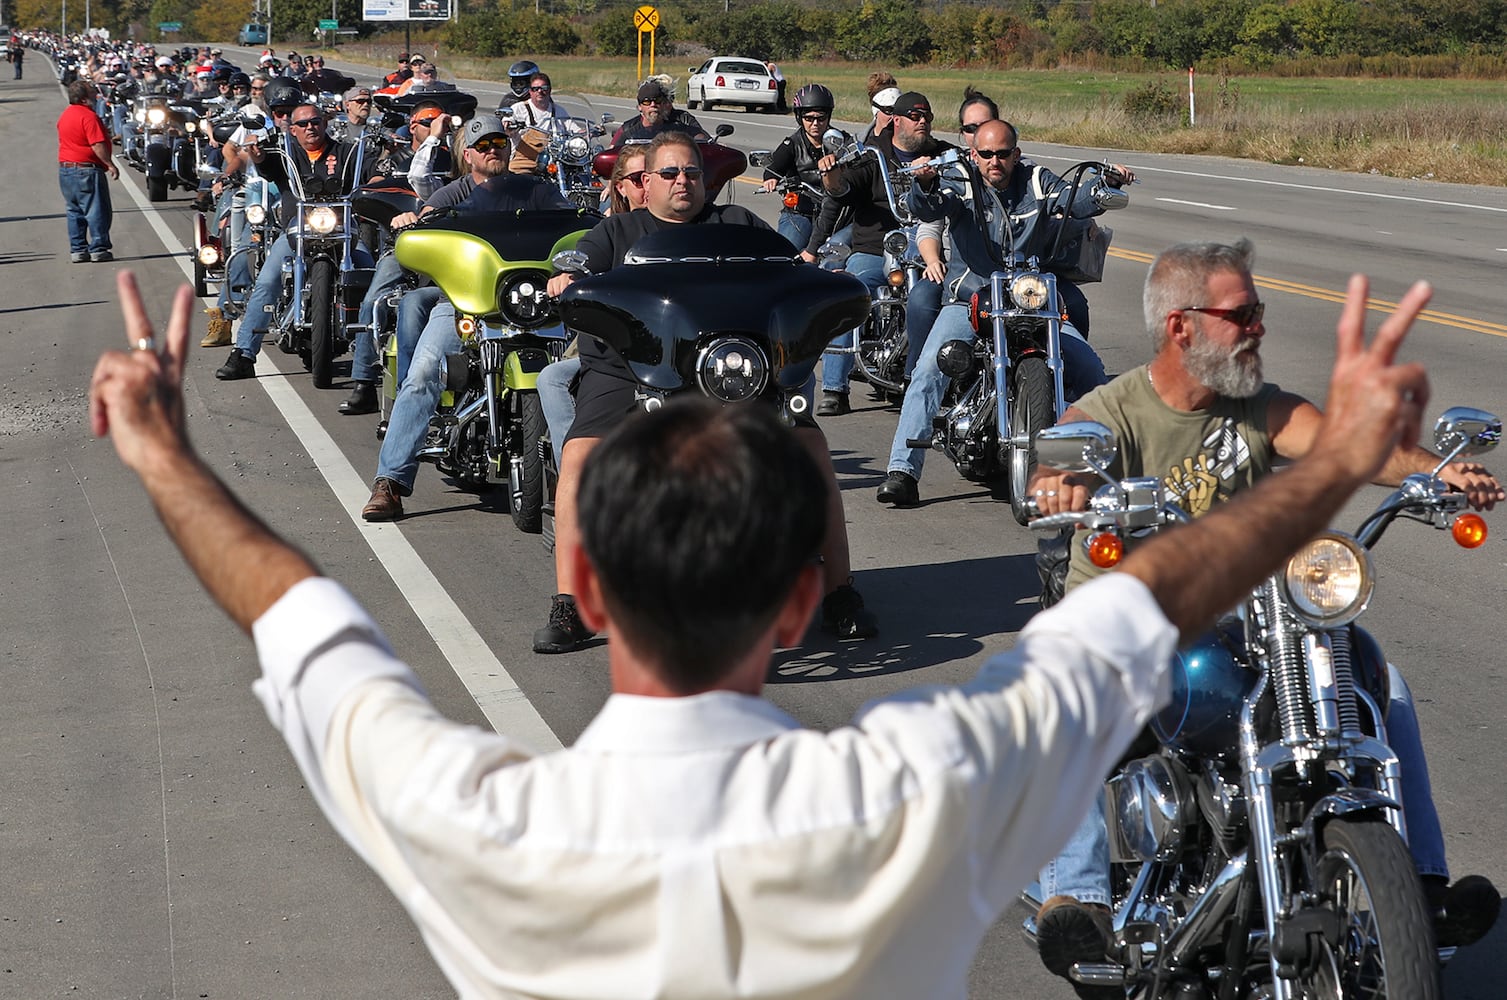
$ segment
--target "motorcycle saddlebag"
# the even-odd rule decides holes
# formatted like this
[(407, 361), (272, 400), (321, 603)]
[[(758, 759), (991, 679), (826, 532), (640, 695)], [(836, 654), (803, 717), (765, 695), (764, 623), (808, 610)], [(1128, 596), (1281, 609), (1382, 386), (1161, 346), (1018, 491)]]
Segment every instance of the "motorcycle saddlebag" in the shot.
[(1069, 234), (1058, 253), (1046, 263), (1045, 269), (1063, 279), (1076, 284), (1102, 282), (1107, 253), (1114, 232), (1110, 229), (1099, 225), (1092, 219), (1083, 220), (1070, 220), (1066, 223), (1070, 228)]

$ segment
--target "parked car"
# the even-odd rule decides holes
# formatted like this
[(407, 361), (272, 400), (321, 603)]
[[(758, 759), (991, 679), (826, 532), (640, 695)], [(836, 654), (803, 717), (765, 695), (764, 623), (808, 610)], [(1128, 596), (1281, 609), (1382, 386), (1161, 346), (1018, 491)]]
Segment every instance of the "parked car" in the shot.
[(238, 32), (238, 44), (242, 46), (265, 44), (269, 41), (266, 25), (248, 23), (243, 25)]
[(760, 60), (742, 57), (721, 56), (708, 59), (700, 68), (689, 68), (687, 107), (694, 110), (698, 106), (709, 109), (714, 104), (737, 104), (751, 110), (761, 109), (771, 111), (776, 109), (778, 97), (777, 83)]

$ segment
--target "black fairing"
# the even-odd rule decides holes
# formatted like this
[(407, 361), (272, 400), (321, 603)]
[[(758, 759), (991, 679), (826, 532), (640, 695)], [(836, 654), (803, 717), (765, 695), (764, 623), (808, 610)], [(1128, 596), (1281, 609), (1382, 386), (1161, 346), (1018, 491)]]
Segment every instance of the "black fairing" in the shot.
[(376, 183), (363, 185), (352, 194), (352, 207), (359, 217), (371, 220), (383, 226), (389, 225), (395, 216), (406, 213), (417, 213), (421, 201), (406, 180), (388, 178)]
[(603, 219), (602, 215), (590, 211), (562, 209), (524, 212), (486, 212), (450, 213), (421, 223), (428, 229), (463, 232), (478, 236), (492, 244), (506, 261), (548, 261), (557, 241), (568, 234), (593, 227)]
[(468, 118), (473, 115), (478, 103), (476, 96), (462, 91), (430, 91), (414, 94), (392, 95), (374, 95), (375, 107), (391, 118), (391, 125), (401, 125), (421, 103), (438, 104), (445, 114)]
[(720, 224), (677, 226), (647, 235), (631, 248), (626, 265), (573, 283), (560, 298), (561, 319), (568, 328), (597, 337), (624, 358), (637, 381), (667, 393), (695, 385), (694, 365), (700, 342), (712, 335), (743, 334), (766, 346), (777, 386), (793, 390), (803, 384), (828, 343), (839, 334), (863, 323), (870, 308), (869, 293), (861, 281), (845, 273), (827, 271), (799, 263), (788, 241), (771, 230)]

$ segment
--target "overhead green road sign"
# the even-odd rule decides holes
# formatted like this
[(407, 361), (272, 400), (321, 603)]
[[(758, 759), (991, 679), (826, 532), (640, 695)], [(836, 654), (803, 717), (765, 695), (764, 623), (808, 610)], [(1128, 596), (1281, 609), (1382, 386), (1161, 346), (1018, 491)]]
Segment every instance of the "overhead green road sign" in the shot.
[(177, 32), (183, 30), (183, 22), (171, 21), (169, 22), (159, 22), (158, 27), (159, 31), (164, 32)]
[(340, 26), (338, 20), (322, 19), (318, 22), (318, 26), (321, 31), (333, 31), (338, 30)]

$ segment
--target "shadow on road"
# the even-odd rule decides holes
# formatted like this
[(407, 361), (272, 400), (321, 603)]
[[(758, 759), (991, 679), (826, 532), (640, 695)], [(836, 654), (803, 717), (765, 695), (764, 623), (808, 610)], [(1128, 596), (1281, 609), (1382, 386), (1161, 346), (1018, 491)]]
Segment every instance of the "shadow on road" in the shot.
[[(110, 300), (93, 300), (89, 301), (79, 302), (56, 303), (7, 309), (0, 309), (0, 315), (8, 314), (47, 310), (69, 309), (98, 304), (103, 304)], [(0, 258), (0, 266), (8, 261), (4, 258)]]

